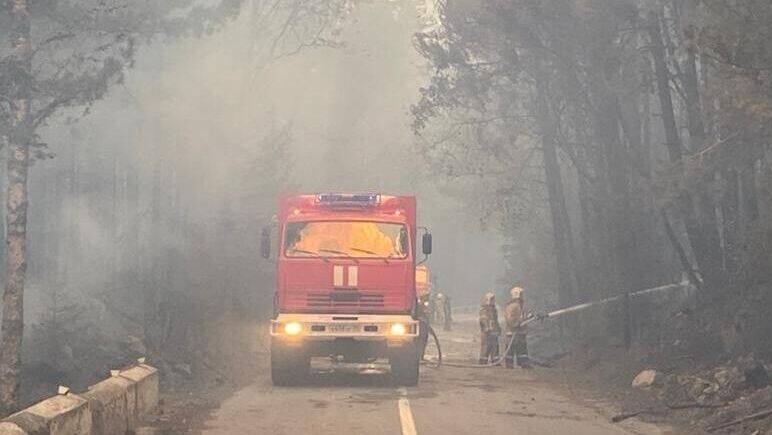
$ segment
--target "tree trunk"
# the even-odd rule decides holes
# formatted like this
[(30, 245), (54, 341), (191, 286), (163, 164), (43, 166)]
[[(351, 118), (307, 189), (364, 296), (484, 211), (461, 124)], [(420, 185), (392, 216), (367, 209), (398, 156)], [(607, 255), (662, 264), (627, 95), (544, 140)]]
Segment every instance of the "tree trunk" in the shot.
[(705, 141), (706, 137), (703, 116), (701, 107), (696, 56), (696, 41), (694, 41), (696, 29), (694, 25), (696, 10), (696, 4), (691, 0), (683, 1), (683, 17), (679, 17), (680, 24), (682, 28), (682, 34), (683, 42), (686, 46), (687, 54), (683, 64), (683, 85), (686, 102), (686, 106), (688, 117), (688, 126), (690, 138), (690, 147), (693, 152), (701, 150), (705, 147)]
[[(717, 289), (721, 287), (724, 276), (721, 269), (720, 245), (717, 227), (715, 221), (715, 209), (710, 206), (711, 201), (706, 201), (706, 195), (700, 195), (697, 202), (688, 192), (683, 192), (678, 195), (678, 204), (681, 210), (684, 220), (690, 247), (695, 256), (700, 274), (708, 289)], [(670, 162), (680, 168), (682, 164), (683, 146), (677, 128), (670, 88), (670, 74), (665, 61), (665, 51), (659, 19), (655, 13), (651, 13), (649, 17), (648, 30), (651, 41), (651, 54), (655, 68), (655, 72), (663, 122)], [(696, 214), (700, 210), (703, 221), (702, 224)], [(700, 135), (696, 128), (693, 134)]]
[(648, 29), (651, 41), (650, 51), (652, 56), (657, 84), (658, 95), (662, 111), (662, 118), (667, 148), (670, 160), (673, 163), (680, 162), (682, 155), (682, 145), (678, 132), (672, 98), (670, 91), (670, 74), (666, 62), (665, 48), (663, 43), (660, 25), (658, 16), (653, 12), (649, 16), (649, 22)]
[[(154, 137), (152, 139), (154, 157), (152, 171), (150, 222), (150, 231), (151, 239), (149, 243), (149, 252), (147, 256), (150, 262), (148, 266), (149, 278), (143, 281), (143, 316), (144, 338), (148, 346), (155, 350), (160, 349), (161, 337), (159, 330), (160, 316), (160, 300), (159, 296), (161, 280), (161, 267), (158, 259), (163, 258), (161, 251), (163, 244), (160, 239), (161, 235), (162, 216), (161, 209), (161, 188), (162, 178), (161, 163), (162, 157), (159, 139)], [(157, 128), (150, 131), (158, 133)]]
[[(581, 228), (580, 232), (581, 236), (581, 251), (584, 255), (581, 257), (578, 271), (577, 281), (581, 288), (596, 288), (592, 278), (593, 272), (597, 270), (596, 264), (600, 243), (596, 242), (597, 233), (595, 230), (597, 221), (593, 218), (592, 208), (593, 206), (593, 200), (590, 193), (591, 190), (590, 181), (577, 170), (577, 182), (578, 186), (577, 193), (580, 208)], [(587, 155), (586, 145), (578, 149), (578, 164), (586, 167)]]
[(740, 209), (740, 192), (739, 177), (735, 168), (730, 167), (723, 170), (721, 174), (722, 194), (720, 198), (722, 223), (720, 235), (723, 246), (722, 253), (723, 251), (722, 265), (727, 275), (731, 278), (735, 276), (740, 266), (739, 259), (741, 226)]
[(11, 44), (13, 52), (12, 59), (18, 71), (11, 79), (18, 81), (10, 88), (14, 89), (12, 96), (13, 117), (9, 137), (7, 172), (8, 180), (6, 202), (7, 248), (5, 289), (3, 299), (3, 310), (0, 345), (0, 410), (4, 415), (16, 410), (19, 404), (20, 394), (22, 343), (24, 320), (23, 294), (27, 260), (26, 256), (27, 190), (27, 180), (29, 157), (29, 148), (32, 138), (31, 101), (31, 60), (32, 52), (30, 40), (31, 26), (27, 0), (14, 0), (9, 2), (10, 14), (12, 19)]
[(742, 220), (743, 232), (747, 231), (749, 224), (757, 220), (760, 215), (759, 209), (755, 175), (756, 173), (755, 162), (751, 161), (746, 161), (742, 166), (739, 182), (740, 188), (740, 208)]
[(555, 253), (559, 284), (559, 301), (562, 306), (567, 306), (575, 301), (576, 275), (575, 271), (574, 248), (559, 163), (557, 154), (556, 129), (550, 112), (545, 90), (540, 87), (537, 91), (539, 111), (538, 121), (542, 143), (547, 188), (555, 242)]
[[(697, 71), (696, 42), (692, 40), (696, 38), (694, 22), (696, 13), (696, 5), (693, 0), (687, 0), (682, 3), (682, 16), (677, 17), (682, 30), (683, 45), (687, 47), (687, 55), (682, 66), (683, 74), (682, 85), (684, 89), (685, 103), (688, 119), (688, 128), (690, 139), (689, 147), (691, 152), (699, 152), (706, 147), (706, 135), (699, 88), (699, 80)], [(724, 274), (720, 272), (721, 256), (719, 228), (717, 215), (718, 209), (713, 192), (709, 187), (715, 184), (715, 175), (710, 171), (703, 176), (700, 185), (704, 188), (693, 196), (698, 213), (699, 237), (700, 245), (692, 245), (697, 250), (698, 260), (704, 276), (716, 285), (723, 280)]]
[(613, 285), (617, 294), (624, 295), (619, 321), (625, 346), (629, 348), (632, 343), (632, 322), (628, 296), (638, 281), (635, 271), (638, 260), (636, 249), (639, 244), (635, 239), (636, 229), (631, 218), (630, 165), (628, 158), (628, 152), (620, 134), (621, 105), (615, 96), (606, 94), (606, 81), (598, 84), (597, 91), (599, 103), (595, 118), (596, 135), (605, 152), (607, 164), (606, 168), (608, 187), (611, 201), (608, 207), (610, 222), (608, 230), (611, 235), (612, 245), (611, 250), (614, 260), (614, 278)]

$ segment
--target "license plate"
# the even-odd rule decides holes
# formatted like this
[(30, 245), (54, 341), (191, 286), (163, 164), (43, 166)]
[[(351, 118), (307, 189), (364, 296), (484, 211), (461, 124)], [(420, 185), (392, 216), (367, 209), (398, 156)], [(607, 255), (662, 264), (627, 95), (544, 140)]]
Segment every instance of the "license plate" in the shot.
[(333, 333), (356, 333), (361, 331), (360, 325), (352, 324), (335, 324), (329, 326), (329, 331)]

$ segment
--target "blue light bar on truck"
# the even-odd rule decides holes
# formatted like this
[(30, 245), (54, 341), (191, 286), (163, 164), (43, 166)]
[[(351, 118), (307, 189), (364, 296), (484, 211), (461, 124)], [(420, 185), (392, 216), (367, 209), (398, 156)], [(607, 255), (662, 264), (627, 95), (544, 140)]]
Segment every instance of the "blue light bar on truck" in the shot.
[(362, 207), (371, 206), (375, 206), (380, 203), (381, 195), (379, 194), (334, 194), (321, 194), (317, 195), (316, 200), (317, 203), (322, 205), (337, 206), (357, 206)]

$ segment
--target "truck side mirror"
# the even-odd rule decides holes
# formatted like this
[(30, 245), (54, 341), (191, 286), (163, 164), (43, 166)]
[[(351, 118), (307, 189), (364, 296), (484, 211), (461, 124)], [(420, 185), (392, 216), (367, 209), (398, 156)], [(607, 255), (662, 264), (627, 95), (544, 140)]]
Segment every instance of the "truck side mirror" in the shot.
[(427, 232), (423, 234), (422, 239), (422, 250), (423, 254), (429, 256), (432, 252), (432, 234)]
[(270, 229), (266, 227), (267, 228), (263, 228), (261, 235), (261, 243), (260, 247), (261, 251), (261, 256), (265, 259), (269, 259), (271, 255), (271, 238)]

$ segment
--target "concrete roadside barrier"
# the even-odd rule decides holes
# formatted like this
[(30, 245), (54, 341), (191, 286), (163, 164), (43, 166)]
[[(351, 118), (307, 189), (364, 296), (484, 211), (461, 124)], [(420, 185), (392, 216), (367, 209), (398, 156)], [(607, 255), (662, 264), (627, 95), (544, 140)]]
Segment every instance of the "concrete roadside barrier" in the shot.
[(14, 423), (10, 422), (0, 422), (0, 435), (30, 435), (20, 427)]
[(136, 394), (135, 409), (134, 413), (135, 419), (132, 421), (138, 421), (140, 417), (151, 412), (158, 406), (159, 400), (159, 375), (157, 369), (145, 364), (141, 364), (130, 369), (120, 372), (120, 377), (127, 379), (135, 383)]
[(0, 422), (0, 435), (113, 435), (133, 433), (140, 425), (143, 416), (153, 411), (159, 404), (159, 375), (157, 369), (142, 363), (127, 370), (113, 372), (111, 378), (93, 385), (84, 393), (80, 395), (70, 394), (68, 388), (60, 386), (60, 394), (45, 400), (12, 415)]
[(80, 396), (89, 401), (92, 417), (92, 434), (124, 434), (135, 427), (138, 416), (136, 412), (136, 384), (129, 379), (119, 376), (115, 376), (90, 387), (88, 391)]
[(89, 403), (85, 398), (72, 394), (54, 396), (6, 418), (6, 422), (14, 424), (26, 433), (31, 434), (60, 435), (92, 435), (92, 421)]

